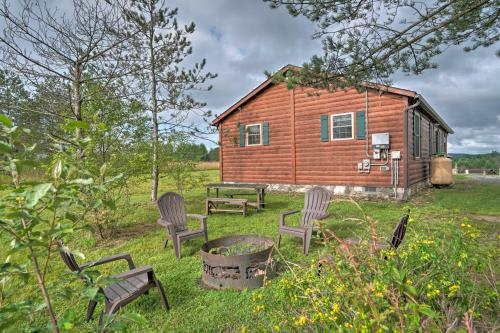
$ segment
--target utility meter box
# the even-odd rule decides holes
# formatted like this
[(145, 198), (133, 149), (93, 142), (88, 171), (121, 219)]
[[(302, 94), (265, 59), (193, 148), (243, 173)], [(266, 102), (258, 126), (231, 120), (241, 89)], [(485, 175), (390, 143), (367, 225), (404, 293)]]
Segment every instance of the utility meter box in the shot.
[(400, 159), (401, 159), (401, 151), (392, 151), (391, 153), (391, 157), (393, 160)]
[(374, 133), (376, 134), (372, 134), (372, 144), (375, 149), (388, 149), (390, 141), (389, 140), (389, 133)]

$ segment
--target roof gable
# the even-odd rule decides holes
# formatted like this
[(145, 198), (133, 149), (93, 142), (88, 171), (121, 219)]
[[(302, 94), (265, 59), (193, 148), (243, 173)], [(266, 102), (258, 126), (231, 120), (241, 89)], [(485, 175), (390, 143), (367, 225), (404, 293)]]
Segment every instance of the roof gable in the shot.
[[(273, 78), (270, 77), (252, 90), (246, 95), (231, 106), (212, 121), (212, 125), (216, 126), (228, 116), (268, 87), (273, 84)], [(423, 99), (423, 97), (415, 92), (410, 90), (368, 82), (364, 82), (360, 85), (367, 88), (402, 96), (413, 98), (419, 98)], [(431, 113), (436, 119), (449, 133), (453, 133), (453, 131), (436, 113), (425, 100), (424, 104), (428, 106), (431, 110)], [(301, 67), (290, 65), (290, 64), (281, 68), (278, 72), (285, 73), (291, 69), (299, 70)]]

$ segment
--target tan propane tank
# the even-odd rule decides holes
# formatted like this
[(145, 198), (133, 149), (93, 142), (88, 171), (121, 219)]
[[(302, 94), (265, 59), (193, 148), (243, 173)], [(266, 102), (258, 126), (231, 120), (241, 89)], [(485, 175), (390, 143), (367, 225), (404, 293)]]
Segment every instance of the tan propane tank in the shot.
[(452, 169), (452, 159), (443, 156), (439, 156), (431, 159), (430, 166), (430, 179), (432, 184), (439, 186), (445, 185), (449, 185), (453, 184)]

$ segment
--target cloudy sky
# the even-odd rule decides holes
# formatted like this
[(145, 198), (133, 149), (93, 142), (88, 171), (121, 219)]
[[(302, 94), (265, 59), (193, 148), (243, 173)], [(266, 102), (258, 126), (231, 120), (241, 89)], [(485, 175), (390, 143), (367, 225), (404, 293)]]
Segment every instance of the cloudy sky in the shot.
[[(218, 74), (218, 78), (212, 81), (213, 90), (200, 96), (215, 114), (219, 114), (245, 95), (265, 79), (264, 71), (275, 71), (287, 64), (300, 65), (315, 54), (321, 53), (320, 41), (310, 39), (316, 27), (304, 17), (291, 17), (284, 8), (273, 10), (260, 0), (166, 0), (167, 6), (179, 8), (178, 21), (186, 23), (194, 21), (198, 27), (191, 39), (195, 53), (188, 59), (191, 63), (206, 58), (208, 70)], [(500, 42), (495, 45), (466, 54), (458, 47), (448, 49), (436, 61), (440, 64), (438, 69), (430, 70), (419, 76), (394, 75), (393, 81), (395, 86), (416, 91), (424, 96), (454, 130), (455, 134), (449, 137), (449, 151), (456, 153), (481, 153), (495, 150), (500, 151), (500, 58), (495, 55), (495, 51), (500, 49)], [(50, 5), (66, 11), (71, 11), (71, 0), (47, 0)], [(208, 147), (214, 143), (207, 142)], [(217, 136), (211, 136), (216, 140)]]
[[(209, 1), (189, 0), (168, 1), (168, 3), (179, 8), (179, 21), (193, 20), (198, 27), (192, 39), (194, 50), (193, 59), (206, 58), (208, 70), (218, 73), (218, 78), (212, 81), (214, 87), (211, 92), (203, 95), (213, 113), (219, 114), (259, 84), (265, 79), (264, 70), (274, 71), (287, 64), (301, 64), (309, 59), (313, 54), (321, 52), (319, 41), (312, 40), (311, 36), (315, 29), (314, 25), (305, 19), (292, 17), (284, 9), (272, 10), (264, 3), (258, 0), (213, 0)], [(455, 134), (449, 138), (449, 151), (456, 153), (480, 153), (495, 150), (500, 151), (500, 59), (494, 52), (500, 48), (498, 44), (486, 49), (481, 49), (472, 53), (464, 53), (461, 48), (450, 48), (438, 58), (439, 68), (435, 70), (430, 70), (419, 76), (396, 75), (393, 79), (395, 86), (414, 90), (423, 95), (454, 130)]]

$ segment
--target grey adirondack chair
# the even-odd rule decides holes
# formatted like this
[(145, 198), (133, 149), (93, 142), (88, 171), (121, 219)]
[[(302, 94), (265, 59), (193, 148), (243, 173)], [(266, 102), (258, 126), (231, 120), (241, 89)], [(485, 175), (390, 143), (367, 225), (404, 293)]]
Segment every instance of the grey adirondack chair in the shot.
[[(379, 242), (369, 241), (370, 247), (371, 245), (374, 250), (378, 251), (385, 248), (390, 248), (397, 249), (402, 242), (406, 232), (406, 229), (409, 218), (410, 211), (408, 210), (402, 217), (399, 222), (394, 229), (392, 233), (390, 238), (385, 242)], [(320, 276), (322, 271), (323, 266), (330, 265), (334, 263), (333, 257), (330, 253), (321, 257), (318, 263), (318, 268), (317, 275)], [(360, 244), (362, 240), (358, 238), (350, 238), (342, 240), (346, 245)], [(387, 255), (383, 258), (387, 260)]]
[[(410, 211), (409, 211), (403, 215), (400, 220), (398, 224), (394, 228), (390, 238), (384, 241), (378, 241), (376, 242), (372, 240), (369, 241), (369, 245), (376, 251), (386, 248), (392, 248), (397, 249), (401, 243), (405, 235)], [(363, 241), (359, 238), (350, 238), (342, 240), (348, 245), (355, 245), (360, 243)]]
[[(98, 291), (104, 296), (105, 303), (105, 307), (99, 318), (99, 328), (103, 325), (104, 315), (110, 315), (116, 312), (123, 306), (131, 302), (143, 294), (147, 294), (149, 289), (154, 288), (158, 288), (161, 300), (163, 305), (167, 311), (170, 309), (162, 284), (155, 276), (153, 269), (150, 265), (136, 268), (129, 254), (123, 253), (101, 258), (102, 259), (81, 264), (78, 264), (74, 257), (64, 245), (62, 239), (58, 243), (60, 255), (65, 264), (71, 271), (79, 273), (86, 269), (119, 260), (125, 260), (130, 270), (111, 277), (120, 280)], [(88, 304), (86, 316), (87, 321), (91, 321), (97, 302), (91, 299)]]
[[(316, 231), (313, 227), (313, 222), (325, 219), (329, 216), (327, 211), (331, 200), (331, 193), (322, 187), (315, 187), (305, 193), (304, 204), (304, 210), (293, 210), (281, 213), (279, 225), (279, 230), (278, 247), (280, 247), (282, 236), (284, 234), (302, 238), (303, 243), (303, 251), (305, 255), (308, 255), (312, 234)], [(301, 222), (299, 227), (287, 226), (285, 222), (286, 217), (299, 212), (302, 213)]]
[[(164, 247), (165, 249), (169, 240), (173, 240), (173, 245), (177, 259), (181, 259), (181, 243), (188, 240), (200, 237), (204, 237), (205, 241), (208, 242), (207, 219), (206, 215), (192, 214), (186, 214), (184, 206), (184, 198), (179, 194), (172, 192), (166, 192), (158, 199), (157, 204), (161, 218), (156, 222), (159, 224), (166, 227), (167, 231), (167, 235)], [(187, 222), (187, 218), (194, 218), (200, 220), (200, 229), (192, 230), (188, 230)]]

